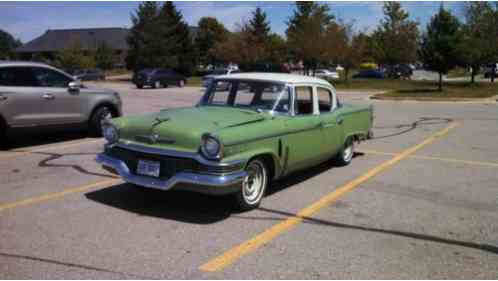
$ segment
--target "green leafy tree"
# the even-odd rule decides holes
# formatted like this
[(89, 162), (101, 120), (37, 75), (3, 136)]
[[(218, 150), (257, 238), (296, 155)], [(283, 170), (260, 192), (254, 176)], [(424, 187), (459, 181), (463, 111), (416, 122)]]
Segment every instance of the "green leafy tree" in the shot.
[(471, 67), (471, 82), (475, 83), (475, 77), (478, 73), (480, 67), (490, 62), (498, 60), (498, 4), (496, 4), (494, 8), (489, 2), (467, 2), (464, 8), (465, 20), (466, 21), (463, 27), (464, 33), (464, 39), (460, 47), (462, 56), (461, 58), (462, 64)]
[(20, 41), (16, 39), (9, 33), (0, 29), (0, 59), (11, 59), (15, 56), (14, 51), (14, 49), (22, 45)]
[(223, 24), (219, 22), (216, 18), (208, 17), (204, 17), (199, 20), (198, 25), (198, 30), (197, 34), (195, 38), (195, 47), (198, 53), (199, 61), (202, 64), (211, 64), (215, 65), (219, 63), (217, 59), (210, 51), (218, 43), (226, 41), (228, 38), (229, 31), (225, 28)]
[(108, 70), (112, 68), (114, 60), (113, 51), (105, 42), (101, 42), (101, 43), (98, 47), (95, 53), (95, 60), (96, 66), (104, 70)]
[(438, 87), (439, 91), (442, 91), (442, 80), (443, 74), (447, 74), (449, 70), (457, 66), (460, 55), (458, 46), (461, 44), (462, 38), (462, 33), (458, 19), (441, 6), (438, 13), (433, 16), (429, 24), (428, 24), (426, 33), (422, 37), (420, 51), (420, 58), (427, 69), (438, 72), (439, 74), (439, 80)]
[(296, 2), (296, 8), (293, 14), (287, 23), (287, 28), (286, 32), (289, 48), (296, 60), (302, 60), (307, 74), (309, 69), (316, 70), (319, 62), (323, 60), (326, 53), (326, 46), (322, 43), (325, 39), (328, 26), (333, 23), (334, 17), (330, 13), (329, 7), (324, 4), (320, 4), (313, 2)]
[(409, 15), (406, 11), (402, 9), (401, 4), (397, 2), (385, 2), (383, 8), (384, 18), (372, 35), (375, 59), (377, 63), (391, 65), (414, 62), (417, 58), (418, 39), (419, 39), (418, 23), (409, 19)]
[(87, 54), (82, 50), (80, 42), (76, 40), (71, 43), (69, 47), (63, 49), (57, 53), (56, 58), (56, 64), (60, 67), (67, 71), (71, 72), (78, 69), (88, 69), (95, 68), (96, 64), (93, 56)]

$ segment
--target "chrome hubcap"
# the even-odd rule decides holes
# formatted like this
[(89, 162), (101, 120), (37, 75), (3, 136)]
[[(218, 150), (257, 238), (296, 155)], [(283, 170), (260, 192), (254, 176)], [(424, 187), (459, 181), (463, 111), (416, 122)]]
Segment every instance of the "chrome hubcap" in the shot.
[(155, 87), (158, 88), (160, 88), (161, 85), (159, 81), (156, 81), (155, 83)]
[(353, 153), (353, 144), (348, 144), (348, 147), (345, 148), (343, 152), (343, 159), (347, 162), (348, 162), (352, 159)]
[(258, 202), (263, 195), (264, 187), (266, 184), (266, 173), (262, 163), (258, 161), (252, 161), (246, 169), (247, 175), (243, 182), (243, 196), (245, 201), (249, 204), (254, 204)]

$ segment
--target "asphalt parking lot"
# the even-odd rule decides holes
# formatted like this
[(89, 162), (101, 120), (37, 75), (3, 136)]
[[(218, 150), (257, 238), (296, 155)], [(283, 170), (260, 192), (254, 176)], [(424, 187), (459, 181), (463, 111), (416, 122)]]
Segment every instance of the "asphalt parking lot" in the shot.
[[(294, 175), (273, 185), (259, 209), (244, 213), (232, 212), (229, 199), (182, 192), (161, 192), (141, 193), (106, 172), (93, 160), (105, 141), (98, 139), (86, 138), (84, 134), (52, 135), (18, 141), (12, 150), (0, 152), (0, 278), (73, 279), (159, 278), (310, 279), (336, 278), (429, 279), (494, 279), (498, 277), (498, 114), (497, 103), (436, 103), (373, 101), (368, 99), (369, 93), (339, 92), (343, 102), (361, 104), (373, 103), (375, 107), (374, 139), (360, 145), (352, 164), (346, 167), (336, 167), (328, 163)], [(122, 93), (125, 115), (153, 112), (163, 108), (194, 105), (202, 93), (201, 88), (136, 89), (127, 83), (99, 83)]]

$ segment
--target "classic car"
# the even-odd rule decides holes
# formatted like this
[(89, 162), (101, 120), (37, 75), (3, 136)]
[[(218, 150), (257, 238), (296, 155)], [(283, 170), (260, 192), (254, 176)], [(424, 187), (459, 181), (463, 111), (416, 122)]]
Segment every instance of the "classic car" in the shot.
[(318, 78), (298, 75), (269, 73), (241, 73), (217, 77), (195, 107), (167, 109), (151, 114), (111, 119), (104, 123), (103, 133), (107, 141), (104, 152), (98, 155), (96, 160), (108, 170), (120, 175), (125, 181), (133, 184), (140, 189), (150, 188), (164, 190), (187, 190), (216, 195), (232, 194), (239, 209), (248, 210), (258, 206), (271, 182), (295, 172), (334, 158), (341, 165), (347, 165), (352, 161), (355, 143), (367, 139), (371, 133), (373, 110), (371, 106), (353, 106), (340, 103), (333, 86), (326, 81)]

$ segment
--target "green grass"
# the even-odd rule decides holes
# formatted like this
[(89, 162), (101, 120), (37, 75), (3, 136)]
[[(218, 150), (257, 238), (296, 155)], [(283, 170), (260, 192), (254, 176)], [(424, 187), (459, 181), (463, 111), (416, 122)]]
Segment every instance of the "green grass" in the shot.
[(106, 76), (122, 75), (125, 74), (131, 74), (131, 71), (130, 71), (126, 69), (113, 69), (109, 70), (106, 70), (105, 73)]
[(450, 70), (447, 76), (449, 78), (455, 78), (466, 77), (470, 76), (470, 73), (467, 72), (466, 69), (458, 67), (459, 68), (457, 68)]
[(199, 87), (202, 85), (202, 77), (198, 76), (192, 76), (187, 79), (187, 81), (186, 86)]
[(489, 98), (498, 95), (498, 84), (494, 83), (486, 83), (484, 82), (472, 84), (468, 82), (458, 82), (444, 83), (442, 92), (437, 90), (437, 83), (431, 82), (418, 82), (416, 87), (397, 89), (392, 89), (385, 93), (377, 96), (381, 98), (404, 98), (427, 99), (446, 99), (465, 98), (463, 99), (472, 98)]
[(379, 90), (387, 92), (376, 96), (383, 98), (416, 98), (427, 99), (431, 98), (435, 99), (462, 98), (486, 98), (498, 95), (498, 83), (479, 82), (474, 84), (462, 81), (448, 82), (443, 82), (443, 91), (438, 91), (438, 84), (434, 81), (390, 80), (392, 79), (352, 79), (348, 81), (332, 81), (333, 85), (340, 90)]

